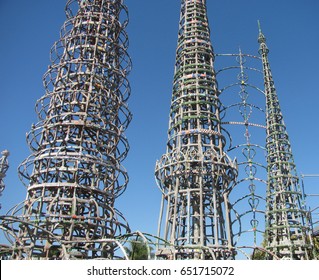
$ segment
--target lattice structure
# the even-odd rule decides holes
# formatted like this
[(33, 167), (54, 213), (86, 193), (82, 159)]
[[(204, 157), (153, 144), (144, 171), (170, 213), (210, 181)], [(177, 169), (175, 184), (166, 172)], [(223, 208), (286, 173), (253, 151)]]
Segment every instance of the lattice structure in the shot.
[[(0, 196), (2, 196), (2, 192), (4, 191), (5, 187), (4, 181), (3, 181), (6, 175), (6, 173), (9, 167), (8, 156), (10, 155), (9, 151), (5, 150), (1, 152), (2, 156), (0, 159)], [(1, 208), (1, 203), (0, 205), (0, 210)]]
[(233, 245), (230, 216), (231, 206), (228, 199), (237, 175), (237, 165), (227, 155), (224, 151), (226, 141), (223, 135), (220, 120), (220, 107), (214, 69), (214, 54), (210, 39), (210, 33), (206, 11), (206, 0), (183, 0), (181, 4), (178, 44), (176, 54), (175, 72), (168, 133), (167, 151), (157, 163), (155, 173), (159, 187), (163, 193), (160, 215), (159, 235), (167, 242), (166, 246), (159, 246), (157, 253), (157, 258), (174, 259), (234, 259), (235, 251)]
[(301, 177), (301, 182), (305, 197), (307, 207), (308, 207), (310, 215), (310, 222), (312, 229), (314, 232), (318, 231), (319, 227), (319, 197), (318, 184), (319, 174), (302, 174)]
[(262, 58), (264, 77), (266, 101), (266, 114), (267, 136), (266, 142), (267, 154), (268, 177), (266, 215), (266, 235), (267, 249), (274, 253), (278, 257), (284, 259), (309, 259), (309, 255), (312, 250), (311, 242), (309, 224), (307, 220), (307, 213), (303, 201), (303, 195), (300, 187), (289, 139), (284, 122), (271, 72), (268, 56), (269, 51), (267, 47), (265, 37), (260, 29), (258, 41), (260, 45), (259, 52)]
[(126, 103), (130, 93), (130, 87), (127, 78), (131, 66), (130, 59), (127, 54), (128, 38), (125, 29), (128, 22), (127, 9), (122, 0), (69, 0), (66, 7), (67, 19), (62, 28), (60, 40), (54, 44), (51, 53), (52, 64), (44, 77), (45, 94), (36, 104), (39, 121), (26, 137), (33, 154), (20, 165), (19, 172), (28, 190), (26, 199), (22, 204), (15, 207), (11, 215), (4, 216), (2, 225), (13, 244), (12, 259), (91, 259), (102, 258), (111, 259), (115, 258), (115, 249), (122, 245), (116, 238), (129, 232), (129, 227), (121, 214), (114, 206), (116, 198), (122, 194), (128, 183), (127, 173), (120, 163), (126, 157), (128, 150), (128, 143), (123, 133), (132, 119)]
[(265, 200), (267, 180), (265, 146), (265, 96), (261, 86), (263, 83), (263, 77), (261, 69), (261, 60), (259, 56), (244, 54), (239, 48), (239, 53), (235, 54), (216, 54), (216, 73), (218, 81), (220, 94), (220, 99), (223, 104), (221, 112), (222, 120), (222, 125), (228, 130), (230, 141), (230, 146), (226, 149), (230, 156), (236, 156), (238, 164), (238, 175), (234, 190), (231, 194), (230, 199), (233, 205), (236, 215), (232, 220), (233, 225), (234, 243), (236, 245), (238, 254), (236, 258), (242, 258), (241, 253), (247, 258), (251, 258), (254, 250), (258, 250), (264, 239), (264, 218)]

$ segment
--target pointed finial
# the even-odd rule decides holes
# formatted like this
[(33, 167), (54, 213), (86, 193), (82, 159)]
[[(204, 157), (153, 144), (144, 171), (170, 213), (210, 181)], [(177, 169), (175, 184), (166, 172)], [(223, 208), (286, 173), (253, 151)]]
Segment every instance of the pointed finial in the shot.
[(257, 21), (258, 25), (259, 33), (262, 33), (260, 21), (259, 20)]
[(10, 154), (8, 150), (5, 150), (1, 152), (2, 155), (6, 157), (8, 157)]
[(258, 41), (261, 45), (261, 43), (265, 43), (266, 41), (266, 39), (263, 33), (262, 33), (260, 21), (258, 19), (257, 23), (258, 21), (258, 26), (259, 32)]

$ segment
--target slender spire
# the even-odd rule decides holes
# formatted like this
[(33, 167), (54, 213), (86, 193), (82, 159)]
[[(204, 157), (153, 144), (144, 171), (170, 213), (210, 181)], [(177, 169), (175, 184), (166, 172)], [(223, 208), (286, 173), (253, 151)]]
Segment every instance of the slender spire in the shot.
[(280, 107), (276, 90), (271, 72), (268, 56), (269, 50), (266, 44), (266, 39), (261, 30), (260, 23), (258, 23), (259, 29), (258, 41), (260, 45), (259, 52), (262, 58), (266, 103), (266, 114), (267, 136), (266, 141), (268, 172), (268, 181), (266, 203), (266, 236), (267, 248), (279, 258), (296, 259), (309, 259), (309, 255), (311, 248), (308, 237), (309, 229), (307, 222), (307, 216), (303, 202), (303, 197), (299, 181), (288, 135)]
[(261, 24), (259, 20), (256, 22), (258, 23), (259, 35), (262, 34)]
[[(266, 38), (262, 32), (260, 21), (258, 19), (258, 27), (259, 31), (258, 42), (260, 44), (265, 44), (266, 42)], [(267, 47), (266, 45), (265, 51), (266, 49), (267, 53), (269, 52)]]
[(221, 132), (220, 113), (220, 105), (214, 68), (214, 54), (211, 42), (205, 0), (183, 0), (181, 6), (178, 41), (170, 116), (168, 135), (167, 151), (157, 163), (155, 173), (158, 184), (163, 193), (163, 204), (166, 204), (166, 215), (161, 217), (159, 232), (170, 245), (165, 248), (159, 248), (158, 255), (165, 258), (212, 259), (228, 259), (234, 257), (228, 196), (232, 185), (237, 175), (237, 165), (230, 160), (223, 150), (225, 145), (225, 139)]

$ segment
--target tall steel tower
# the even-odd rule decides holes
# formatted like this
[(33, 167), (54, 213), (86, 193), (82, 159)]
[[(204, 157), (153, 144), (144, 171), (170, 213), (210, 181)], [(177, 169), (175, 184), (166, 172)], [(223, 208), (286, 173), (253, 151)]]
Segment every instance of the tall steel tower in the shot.
[[(2, 193), (5, 187), (5, 185), (3, 180), (6, 175), (6, 173), (9, 167), (8, 158), (8, 157), (10, 154), (8, 150), (5, 150), (1, 152), (2, 156), (0, 159), (0, 196), (2, 196)], [(0, 210), (1, 208), (1, 203), (0, 205)]]
[(128, 180), (127, 173), (120, 163), (125, 158), (128, 150), (128, 143), (123, 133), (131, 120), (131, 115), (127, 107), (126, 102), (130, 94), (130, 88), (127, 78), (131, 65), (127, 54), (128, 40), (125, 30), (127, 23), (127, 9), (122, 0), (68, 0), (66, 7), (67, 19), (62, 28), (60, 40), (54, 44), (51, 53), (52, 64), (44, 77), (45, 94), (36, 104), (39, 121), (26, 137), (33, 154), (21, 164), (19, 172), (27, 187), (27, 197), (21, 206), (17, 206), (11, 216), (7, 216), (4, 222), (10, 228), (9, 222), (19, 222), (19, 228), (13, 228), (8, 234), (13, 236), (13, 259), (67, 259), (82, 258), (86, 259), (107, 258), (114, 258), (114, 251), (118, 245), (115, 238), (128, 232), (129, 228), (121, 214), (114, 206), (116, 198), (125, 190)]
[(236, 162), (231, 160), (223, 150), (226, 143), (220, 122), (220, 104), (214, 70), (214, 54), (210, 39), (210, 33), (206, 11), (206, 0), (181, 0), (181, 8), (173, 90), (170, 113), (167, 148), (166, 152), (156, 164), (155, 175), (159, 186), (163, 193), (160, 217), (159, 234), (168, 244), (158, 247), (157, 258), (174, 259), (232, 259), (235, 253), (233, 245), (230, 215), (231, 207), (228, 197), (237, 175), (237, 167)]
[(267, 249), (280, 258), (287, 259), (309, 259), (309, 254), (312, 250), (311, 241), (309, 233), (310, 229), (307, 220), (307, 213), (303, 204), (303, 195), (299, 183), (299, 179), (297, 174), (289, 139), (284, 122), (271, 72), (268, 56), (269, 50), (266, 44), (266, 39), (259, 26), (259, 36), (258, 41), (260, 45), (259, 52), (262, 58), (266, 100), (266, 114), (267, 136), (266, 142), (268, 173), (268, 181), (266, 203), (266, 235)]

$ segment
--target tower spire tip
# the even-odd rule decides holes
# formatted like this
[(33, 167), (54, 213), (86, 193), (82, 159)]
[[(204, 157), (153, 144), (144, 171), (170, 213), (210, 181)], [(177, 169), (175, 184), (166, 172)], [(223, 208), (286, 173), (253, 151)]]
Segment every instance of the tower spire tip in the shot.
[(260, 20), (257, 20), (259, 32), (258, 41), (260, 43), (265, 43), (266, 41), (266, 39), (263, 33), (262, 32)]
[(262, 32), (260, 20), (257, 20), (258, 28), (260, 34), (262, 34)]

